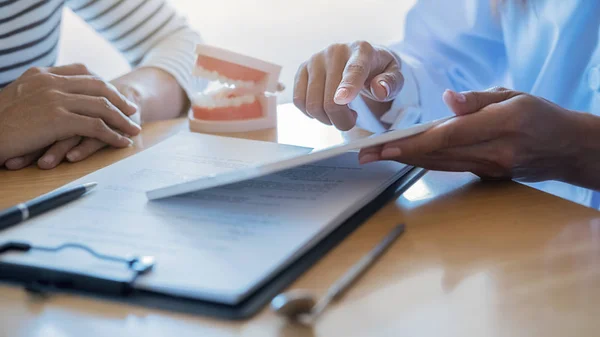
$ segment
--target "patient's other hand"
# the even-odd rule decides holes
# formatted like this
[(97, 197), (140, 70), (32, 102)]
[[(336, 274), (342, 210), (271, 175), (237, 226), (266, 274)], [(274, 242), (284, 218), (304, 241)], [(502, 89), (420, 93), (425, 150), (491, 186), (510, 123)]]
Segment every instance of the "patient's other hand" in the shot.
[(32, 68), (0, 92), (0, 163), (11, 169), (19, 169), (28, 165), (39, 157), (43, 150), (57, 142), (70, 139), (74, 142), (82, 136), (93, 138), (116, 147), (125, 147), (131, 144), (131, 140), (120, 134), (137, 135), (141, 128), (127, 117), (136, 112), (137, 107), (129, 101), (110, 84), (92, 75), (83, 65), (73, 64), (68, 66), (45, 68)]

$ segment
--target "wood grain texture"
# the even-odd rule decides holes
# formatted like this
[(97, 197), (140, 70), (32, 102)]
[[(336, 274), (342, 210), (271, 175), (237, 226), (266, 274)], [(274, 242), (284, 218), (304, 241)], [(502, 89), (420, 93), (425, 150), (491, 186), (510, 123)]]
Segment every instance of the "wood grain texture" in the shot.
[[(407, 222), (407, 232), (349, 292), (340, 303), (331, 307), (314, 327), (305, 327), (285, 322), (266, 310), (250, 321), (233, 323), (73, 296), (62, 295), (43, 300), (33, 298), (18, 288), (0, 284), (0, 336), (271, 336), (576, 336), (597, 335), (600, 321), (600, 213), (512, 182), (481, 183), (473, 175), (430, 172), (403, 196), (387, 205), (291, 286), (308, 289), (319, 295), (400, 221)], [(179, 131), (188, 132), (184, 119), (145, 125), (134, 146), (123, 150), (106, 150), (79, 164), (64, 164), (51, 172), (32, 168), (16, 172), (0, 171), (0, 208), (33, 197), (151, 146)], [(357, 131), (343, 134), (303, 117), (292, 106), (281, 106), (278, 129), (232, 136), (310, 146), (334, 144), (345, 139), (365, 135)]]

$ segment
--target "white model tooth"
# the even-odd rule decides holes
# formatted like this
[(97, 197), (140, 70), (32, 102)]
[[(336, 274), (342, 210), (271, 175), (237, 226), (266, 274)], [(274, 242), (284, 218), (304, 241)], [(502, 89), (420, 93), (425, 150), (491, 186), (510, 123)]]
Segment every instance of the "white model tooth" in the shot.
[(220, 100), (221, 106), (222, 107), (227, 107), (231, 105), (231, 98), (223, 98)]
[(229, 98), (225, 96), (217, 96), (201, 94), (196, 94), (193, 99), (194, 105), (204, 108), (209, 109), (228, 107), (239, 107), (244, 104), (249, 104), (253, 103), (257, 98), (253, 95), (246, 95), (235, 97)]
[(253, 87), (254, 83), (249, 81), (243, 81), (239, 80), (235, 82), (235, 85), (238, 87), (245, 88), (249, 88)]
[(203, 107), (211, 109), (214, 108), (214, 104), (215, 104), (214, 100), (210, 99), (212, 100), (207, 100), (203, 103), (205, 103)]
[(224, 105), (222, 100), (220, 99), (215, 99), (213, 104), (211, 108), (215, 109), (217, 108), (221, 108), (226, 105)]
[(236, 107), (240, 107), (238, 106), (242, 105), (243, 101), (243, 96), (241, 97), (237, 97), (233, 100), (232, 105), (232, 106)]
[(224, 101), (225, 104), (224, 107), (234, 107), (235, 105), (235, 99), (237, 98), (229, 98)]
[(248, 95), (244, 95), (239, 97), (238, 98), (238, 102), (239, 100), (240, 104), (244, 104), (248, 103), (249, 99)]
[(221, 108), (226, 107), (227, 107), (229, 103), (229, 99), (227, 98), (219, 98), (217, 101), (217, 107)]
[(255, 96), (251, 95), (246, 95), (238, 97), (237, 97), (234, 102), (234, 106), (238, 107), (245, 104), (249, 104), (254, 102)]
[(236, 106), (235, 104), (237, 97), (232, 97), (234, 98), (228, 98), (225, 103), (227, 104), (224, 106), (229, 107)]
[(211, 94), (212, 96), (217, 97), (225, 97), (230, 90), (228, 87), (221, 87), (217, 89), (212, 91)]
[(203, 69), (202, 74), (202, 75), (204, 78), (212, 80), (212, 76), (213, 76), (212, 72), (206, 69)]
[(194, 105), (204, 108), (214, 108), (214, 101), (212, 97), (207, 95), (201, 94), (197, 94), (193, 99)]
[(236, 97), (229, 99), (228, 106), (231, 107), (238, 107), (239, 105), (238, 103), (239, 97)]
[(245, 104), (252, 103), (252, 95), (245, 95), (240, 97), (239, 98), (239, 103), (240, 105)]
[(211, 81), (217, 81), (226, 84), (232, 84), (240, 88), (251, 88), (257, 85), (255, 82), (251, 81), (236, 80), (228, 78), (223, 75), (219, 74), (216, 70), (209, 70), (204, 68), (200, 66), (196, 66), (193, 71), (194, 76), (201, 77), (207, 79)]
[(241, 81), (235, 80), (231, 80), (230, 84), (231, 83), (235, 86), (233, 87), (239, 88), (241, 87), (240, 82), (241, 84)]
[(192, 97), (193, 104), (199, 106), (204, 106), (206, 101), (206, 96), (201, 94), (197, 94)]
[(213, 81), (217, 80), (219, 76), (219, 74), (215, 71), (206, 71), (205, 73), (205, 77), (210, 80)]
[(239, 97), (235, 97), (235, 98), (231, 100), (230, 105), (230, 106), (235, 107), (239, 107), (241, 104), (241, 98)]
[(194, 75), (200, 77), (211, 80), (214, 80), (215, 76), (215, 72), (211, 71), (199, 66), (197, 66), (194, 70)]

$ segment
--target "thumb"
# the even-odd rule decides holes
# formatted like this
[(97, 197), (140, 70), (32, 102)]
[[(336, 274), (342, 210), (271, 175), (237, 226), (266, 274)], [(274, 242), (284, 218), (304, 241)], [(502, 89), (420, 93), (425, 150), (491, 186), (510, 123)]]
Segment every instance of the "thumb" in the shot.
[(511, 98), (518, 94), (514, 91), (503, 88), (493, 88), (485, 91), (469, 91), (460, 93), (447, 89), (443, 95), (443, 99), (447, 106), (457, 115), (464, 115), (474, 113), (484, 108), (489, 105), (502, 102)]
[(370, 88), (371, 94), (376, 101), (385, 102), (393, 100), (398, 94), (401, 90), (404, 84), (404, 78), (401, 73), (398, 67), (395, 67), (391, 69), (386, 69), (386, 72), (380, 74), (376, 76), (371, 80), (370, 84)]

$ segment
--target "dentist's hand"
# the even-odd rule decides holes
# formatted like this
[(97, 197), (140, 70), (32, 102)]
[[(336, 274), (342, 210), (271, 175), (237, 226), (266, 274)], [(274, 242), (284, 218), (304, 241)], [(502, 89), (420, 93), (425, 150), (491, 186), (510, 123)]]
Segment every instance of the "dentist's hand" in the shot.
[(443, 96), (444, 101), (458, 116), (418, 135), (379, 146), (361, 150), (359, 158), (362, 163), (380, 160), (393, 160), (433, 170), (450, 171), (469, 171), (483, 178), (506, 179), (511, 178), (526, 181), (559, 180), (600, 190), (600, 181), (597, 174), (600, 170), (600, 118), (591, 114), (576, 112), (561, 107), (542, 98), (519, 92), (500, 88), (495, 88), (487, 91), (458, 93), (447, 90)]
[(341, 130), (348, 130), (355, 126), (357, 114), (347, 106), (360, 93), (374, 112), (388, 110), (391, 103), (400, 91), (403, 85), (404, 80), (401, 74), (401, 61), (394, 53), (387, 49), (371, 45), (367, 42), (360, 41), (349, 44), (335, 44), (312, 56), (308, 61), (301, 65), (296, 75), (294, 90), (294, 104), (310, 117), (315, 118), (325, 124), (332, 125)]

